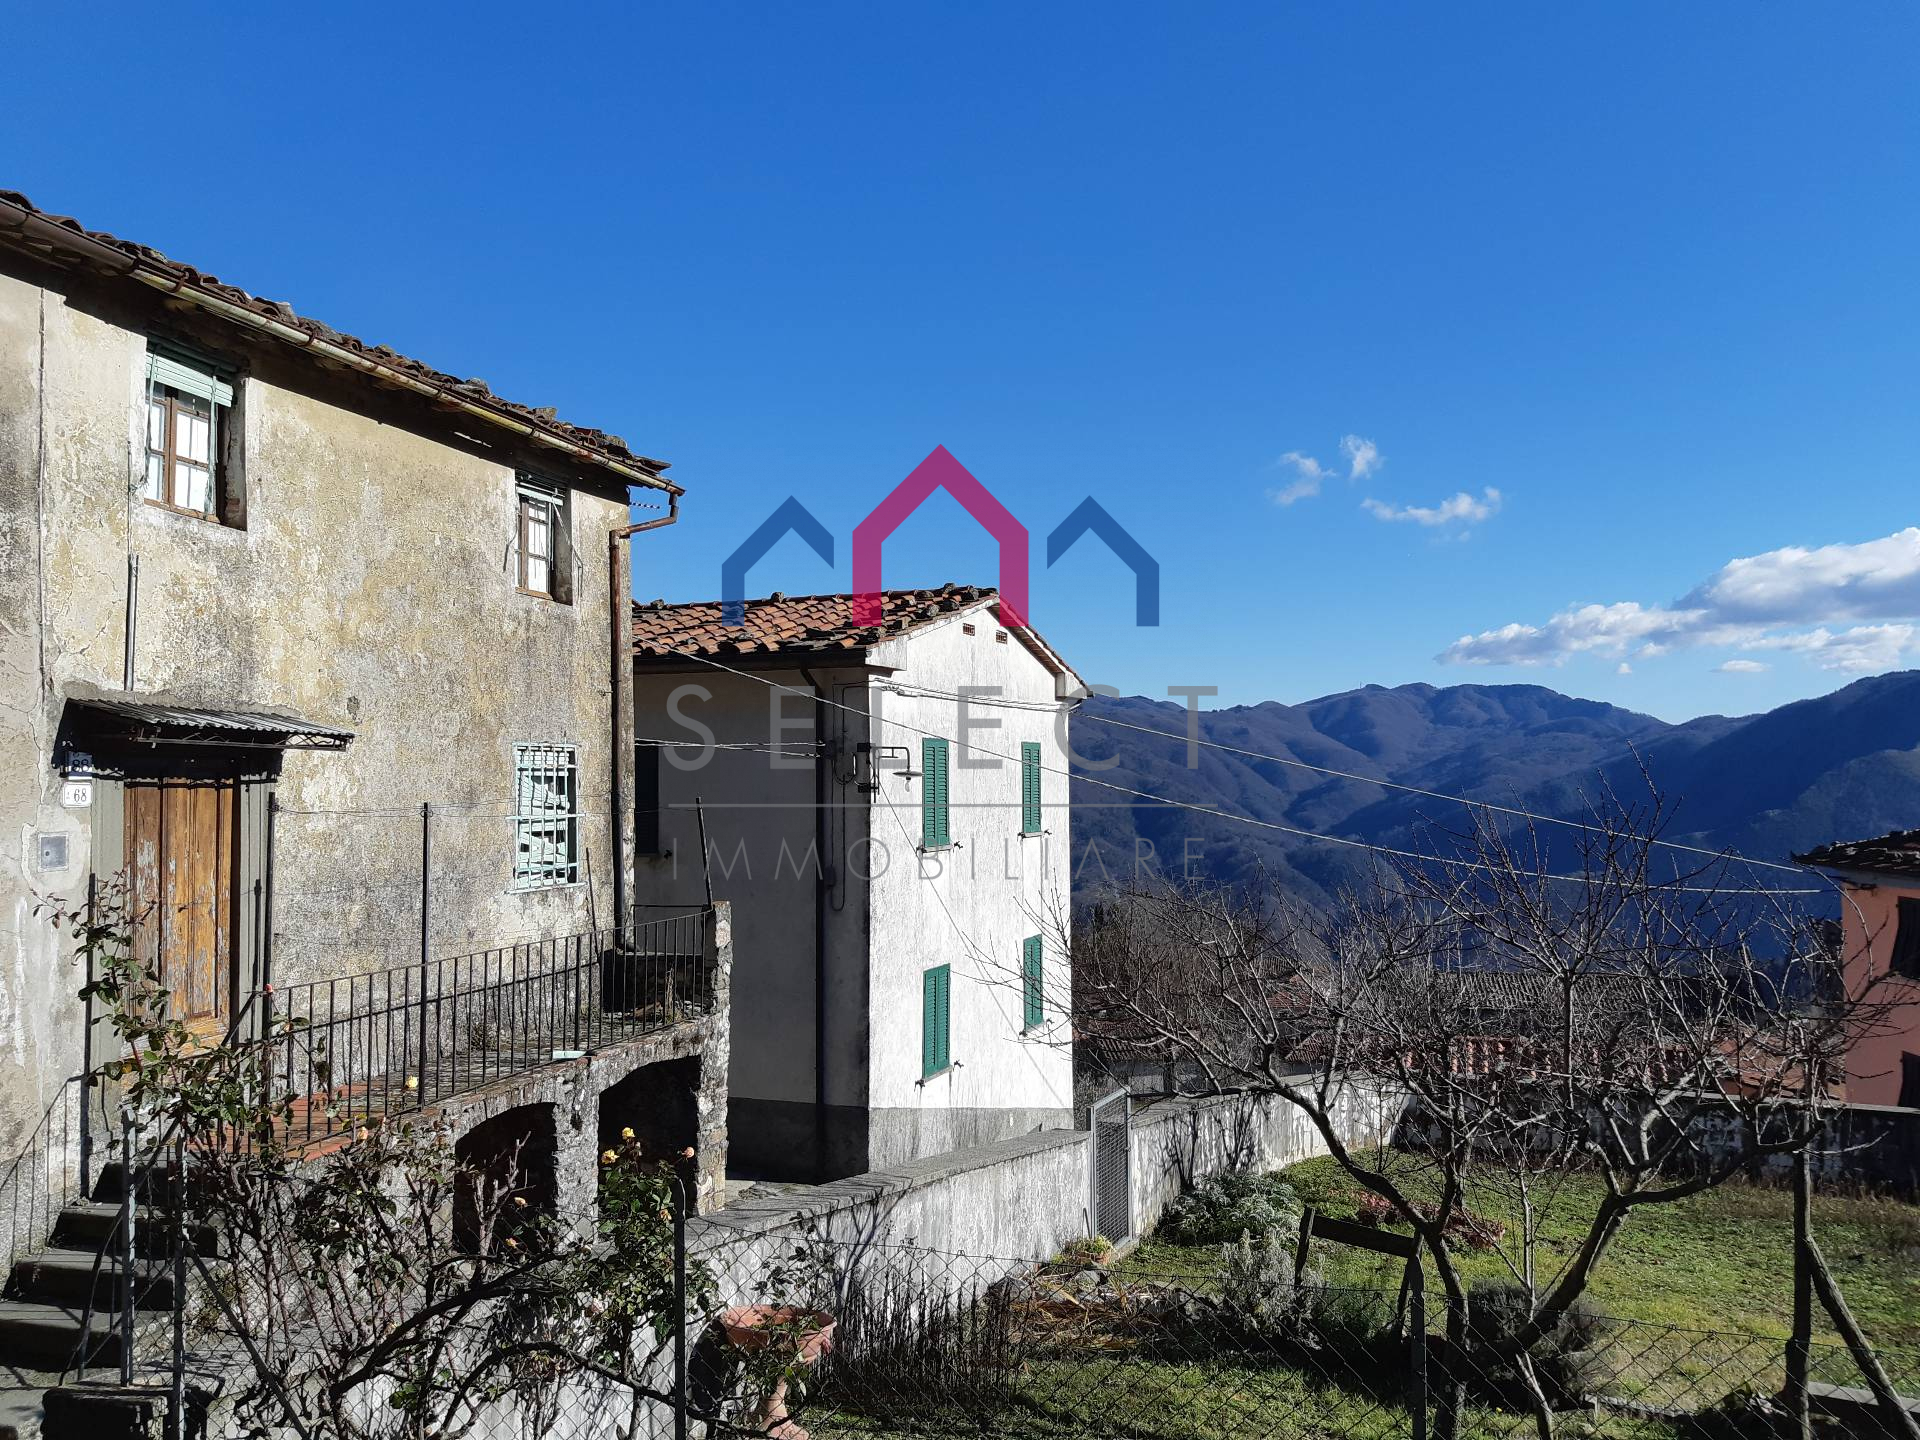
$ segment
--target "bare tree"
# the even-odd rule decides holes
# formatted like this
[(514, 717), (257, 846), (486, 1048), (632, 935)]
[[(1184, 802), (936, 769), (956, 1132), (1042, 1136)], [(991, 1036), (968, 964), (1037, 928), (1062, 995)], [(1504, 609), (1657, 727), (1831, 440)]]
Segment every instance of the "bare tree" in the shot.
[[(1666, 807), (1656, 797), (1636, 808), (1608, 799), (1556, 858), (1535, 830), (1511, 828), (1501, 813), (1474, 811), (1464, 829), (1439, 835), (1439, 858), (1399, 864), (1322, 916), (1267, 895), (1191, 886), (1136, 889), (1101, 902), (1075, 929), (1072, 1005), (1080, 1041), (1160, 1069), (1176, 1094), (1276, 1096), (1300, 1108), (1343, 1170), (1416, 1234), (1448, 1299), (1449, 1383), (1442, 1387), (1441, 1435), (1455, 1427), (1469, 1342), (1470, 1296), (1457, 1259), (1468, 1187), (1495, 1184), (1513, 1197), (1521, 1218), (1503, 1251), (1526, 1298), (1526, 1316), (1495, 1358), (1518, 1369), (1533, 1393), (1539, 1433), (1551, 1434), (1551, 1409), (1526, 1356), (1565, 1322), (1622, 1227), (1637, 1209), (1676, 1202), (1814, 1145), (1829, 1123), (1848, 1044), (1885, 1017), (1878, 976), (1848, 982), (1845, 967), (1805, 952), (1806, 920), (1731, 860), (1661, 845)], [(1538, 1273), (1537, 1242), (1546, 1216), (1567, 1207), (1566, 1177), (1579, 1170), (1599, 1177), (1602, 1189), (1571, 1256), (1551, 1276)], [(1392, 1155), (1349, 1146), (1342, 1104), (1355, 1080), (1395, 1090), (1405, 1100)]]

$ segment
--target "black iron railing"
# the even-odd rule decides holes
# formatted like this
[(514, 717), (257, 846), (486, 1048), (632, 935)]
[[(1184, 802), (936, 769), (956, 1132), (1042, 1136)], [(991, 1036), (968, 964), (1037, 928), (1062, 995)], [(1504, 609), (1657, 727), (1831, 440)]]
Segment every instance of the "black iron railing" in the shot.
[(288, 1142), (299, 1145), (351, 1132), (370, 1118), (424, 1108), (532, 1068), (563, 1061), (705, 1015), (713, 1006), (716, 959), (708, 942), (710, 910), (699, 911), (344, 977), (276, 988), (269, 998), (274, 1067), (292, 1097)]

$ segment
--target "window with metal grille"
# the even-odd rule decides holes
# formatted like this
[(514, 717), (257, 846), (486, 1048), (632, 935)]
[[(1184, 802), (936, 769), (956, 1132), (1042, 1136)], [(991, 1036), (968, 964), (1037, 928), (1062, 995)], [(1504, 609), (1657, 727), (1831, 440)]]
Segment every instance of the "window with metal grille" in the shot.
[(571, 569), (567, 548), (569, 525), (566, 490), (522, 475), (516, 482), (518, 513), (516, 545), (518, 556), (518, 588), (523, 592), (565, 602), (571, 602)]
[(1023, 742), (1021, 749), (1022, 816), (1022, 834), (1032, 835), (1040, 833), (1043, 819), (1041, 781), (1041, 745), (1036, 742)]
[(514, 746), (515, 774), (515, 888), (528, 889), (579, 883), (579, 834), (577, 752), (567, 745), (525, 744)]
[(1039, 1028), (1045, 1020), (1043, 961), (1043, 948), (1041, 936), (1027, 937), (1023, 944), (1024, 1029), (1031, 1030)]
[(946, 739), (922, 738), (922, 781), (923, 846), (927, 848), (943, 847), (952, 844), (949, 819), (949, 745)]
[(941, 965), (923, 972), (923, 1080), (948, 1068), (951, 1063), (950, 1042), (950, 965)]
[(145, 384), (146, 436), (142, 497), (151, 504), (213, 521), (237, 525), (241, 523), (236, 477), (239, 448), (234, 384), (209, 363), (155, 345), (149, 349)]

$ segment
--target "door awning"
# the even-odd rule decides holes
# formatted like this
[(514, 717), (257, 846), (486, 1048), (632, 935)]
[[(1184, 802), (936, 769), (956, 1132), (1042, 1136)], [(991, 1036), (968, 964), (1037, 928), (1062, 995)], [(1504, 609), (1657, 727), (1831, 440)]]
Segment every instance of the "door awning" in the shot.
[(69, 703), (100, 731), (111, 731), (116, 737), (140, 743), (230, 746), (273, 749), (344, 750), (354, 737), (353, 731), (287, 714), (258, 711), (196, 709), (122, 699), (75, 699)]

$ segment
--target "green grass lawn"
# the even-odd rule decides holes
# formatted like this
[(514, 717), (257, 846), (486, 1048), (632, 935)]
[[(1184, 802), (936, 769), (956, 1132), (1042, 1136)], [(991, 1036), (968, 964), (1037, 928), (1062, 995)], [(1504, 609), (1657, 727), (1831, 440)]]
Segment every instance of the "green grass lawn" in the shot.
[[(1613, 1316), (1698, 1329), (1785, 1335), (1791, 1319), (1791, 1194), (1785, 1190), (1736, 1182), (1669, 1205), (1649, 1206), (1631, 1213), (1594, 1274), (1588, 1295), (1596, 1308)], [(1858, 1320), (1879, 1346), (1920, 1349), (1920, 1207), (1887, 1199), (1815, 1196), (1814, 1232)], [(1598, 1178), (1577, 1175), (1568, 1181), (1547, 1217), (1536, 1265), (1543, 1284), (1572, 1257), (1604, 1191)], [(1351, 1219), (1362, 1191), (1330, 1158), (1299, 1163), (1284, 1173), (1309, 1204), (1332, 1216)], [(1399, 1261), (1323, 1244), (1317, 1251), (1331, 1285), (1396, 1285)], [(1510, 1237), (1517, 1237), (1516, 1207), (1488, 1188), (1469, 1193), (1468, 1205), (1476, 1214), (1508, 1223)], [(1498, 1254), (1459, 1250), (1462, 1268), (1470, 1279), (1513, 1277)], [(1436, 1193), (1412, 1178), (1423, 1199)]]

